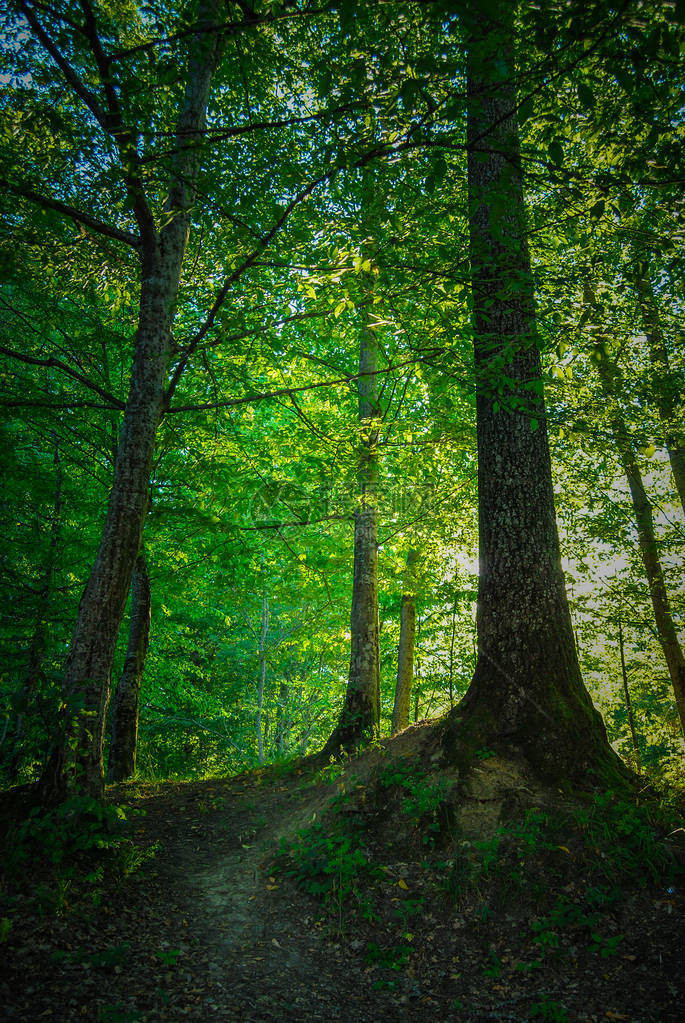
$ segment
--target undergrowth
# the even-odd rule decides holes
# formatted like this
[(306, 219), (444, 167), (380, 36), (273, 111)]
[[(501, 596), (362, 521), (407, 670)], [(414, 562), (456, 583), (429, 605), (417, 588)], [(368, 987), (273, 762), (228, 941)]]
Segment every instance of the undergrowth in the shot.
[(155, 854), (159, 843), (143, 849), (131, 836), (131, 819), (142, 812), (100, 802), (88, 796), (76, 796), (49, 810), (34, 806), (23, 821), (10, 821), (4, 837), (4, 849), (0, 864), (0, 894), (9, 909), (17, 893), (28, 891), (39, 915), (60, 915), (84, 901), (92, 905), (100, 905), (106, 884), (119, 882), (136, 874)]
[[(529, 972), (565, 954), (566, 946), (579, 945), (601, 960), (620, 954), (623, 936), (617, 932), (611, 910), (631, 892), (647, 885), (667, 892), (682, 879), (683, 861), (678, 850), (668, 845), (683, 834), (668, 811), (654, 799), (627, 798), (612, 792), (599, 792), (585, 802), (553, 808), (531, 807), (501, 825), (489, 839), (466, 837), (456, 825), (458, 804), (453, 783), (401, 763), (387, 768), (366, 791), (341, 791), (324, 816), (281, 845), (274, 868), (319, 902), (320, 914), (343, 933), (355, 917), (355, 931), (360, 918), (371, 925), (384, 921), (398, 932), (386, 946), (372, 940), (367, 943), (367, 963), (384, 971), (384, 985), (394, 986), (393, 972), (403, 968), (413, 948), (409, 917), (416, 913), (415, 927), (420, 930), (423, 913), (431, 908), (449, 916), (457, 911), (478, 924), (496, 920), (503, 913), (514, 912), (526, 922), (529, 954), (517, 968)], [(393, 880), (392, 862), (402, 859), (412, 876), (414, 893), (403, 880)], [(564, 1019), (563, 1008), (539, 1002), (535, 1014), (541, 1019)], [(487, 959), (484, 968), (488, 977), (497, 966)]]

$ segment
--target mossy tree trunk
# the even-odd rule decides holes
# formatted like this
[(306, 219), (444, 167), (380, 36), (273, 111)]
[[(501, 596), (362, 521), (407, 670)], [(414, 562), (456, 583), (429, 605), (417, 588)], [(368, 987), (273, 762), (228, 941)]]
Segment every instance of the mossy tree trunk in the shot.
[(125, 781), (135, 775), (137, 748), (140, 693), (149, 643), (151, 612), (151, 592), (149, 575), (144, 555), (141, 551), (136, 561), (131, 584), (131, 603), (128, 646), (123, 670), (113, 701), (111, 715), (111, 732), (108, 768), (108, 779), (109, 783)]
[(477, 615), (477, 662), (469, 691), (447, 720), (447, 755), (459, 745), (518, 749), (541, 775), (557, 781), (579, 779), (590, 769), (616, 763), (601, 719), (584, 687), (577, 657), (560, 558), (528, 244), (521, 172), (513, 47), (513, 4), (503, 0), (491, 15), (473, 15), (470, 28), (467, 132), (470, 244), (476, 377), (479, 514), (479, 581)]

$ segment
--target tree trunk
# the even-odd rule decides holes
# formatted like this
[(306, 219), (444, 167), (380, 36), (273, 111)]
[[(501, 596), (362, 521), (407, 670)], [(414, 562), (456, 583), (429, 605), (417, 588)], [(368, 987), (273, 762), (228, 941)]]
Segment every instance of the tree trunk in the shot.
[[(201, 6), (197, 24), (201, 29), (191, 43), (184, 101), (177, 121), (176, 140), (163, 226), (158, 232), (150, 220), (142, 219), (142, 268), (140, 306), (129, 392), (120, 433), (112, 487), (100, 544), (80, 605), (65, 669), (66, 710), (63, 733), (50, 757), (39, 786), (43, 802), (54, 803), (73, 793), (102, 797), (104, 788), (103, 753), (104, 731), (114, 650), (140, 545), (148, 500), (148, 487), (157, 430), (164, 409), (171, 336), (182, 265), (188, 239), (200, 154), (198, 139), (204, 125), (212, 75), (220, 53), (219, 33), (206, 30), (218, 20), (216, 0), (209, 0)], [(146, 208), (145, 197), (138, 193), (134, 200)]]
[(269, 626), (269, 606), (267, 597), (264, 593), (262, 608), (262, 616), (259, 643), (259, 662), (256, 723), (256, 730), (258, 749), (258, 760), (260, 765), (264, 763), (264, 744), (263, 711), (264, 697), (267, 667), (266, 654), (266, 642)]
[(277, 707), (276, 732), (276, 750), (279, 756), (283, 756), (289, 747), (291, 720), (289, 709), (289, 701), (290, 687), (288, 682), (281, 680), (279, 688), (279, 697)]
[(506, 1), (496, 5), (500, 20), (475, 14), (467, 68), (467, 124), (470, 239), (475, 345), (479, 507), (479, 581), (477, 615), (478, 656), (470, 689), (448, 719), (446, 741), (455, 756), (483, 745), (519, 749), (542, 775), (554, 781), (580, 779), (591, 767), (618, 763), (607, 741), (604, 725), (584, 686), (578, 664), (561, 563), (555, 513), (540, 358), (536, 337), (534, 299), (526, 232), (516, 108), (513, 50), (513, 5)]
[(406, 569), (404, 574), (403, 591), (400, 613), (400, 634), (398, 652), (398, 663), (396, 687), (391, 727), (391, 735), (408, 727), (414, 664), (414, 649), (416, 626), (416, 566), (419, 559), (418, 552), (412, 549), (408, 552)]
[(625, 659), (623, 630), (621, 618), (619, 615), (618, 624), (618, 634), (620, 655), (622, 682), (632, 741), (635, 757), (637, 770), (641, 771), (641, 758), (636, 731), (632, 703), (628, 683), (628, 677)]
[(136, 561), (131, 584), (131, 606), (128, 645), (124, 666), (112, 706), (112, 720), (108, 770), (109, 783), (125, 781), (135, 775), (136, 761), (140, 692), (149, 642), (151, 611), (150, 580), (144, 555), (141, 551)]
[[(358, 393), (359, 443), (358, 480), (359, 500), (354, 519), (354, 560), (351, 617), (351, 650), (348, 686), (339, 722), (324, 748), (324, 753), (337, 753), (341, 749), (352, 750), (377, 735), (380, 716), (380, 656), (378, 606), (377, 498), (378, 478), (378, 457), (377, 453), (379, 404), (378, 385), (378, 340), (364, 306), (362, 327), (360, 331)], [(373, 184), (370, 175), (366, 181), (362, 206), (374, 203)], [(368, 293), (373, 287), (372, 277), (370, 273), (364, 282)], [(366, 258), (372, 259), (374, 255), (373, 241), (368, 247)]]
[[(658, 637), (667, 665), (673, 688), (682, 731), (685, 735), (685, 660), (671, 610), (658, 551), (658, 544), (654, 527), (653, 510), (644, 485), (641, 472), (624, 418), (618, 410), (613, 410), (611, 417), (611, 426), (621, 465), (629, 486), (638, 534), (638, 543), (648, 582)], [(618, 367), (604, 356), (597, 359), (597, 367), (603, 391), (608, 401), (613, 404), (619, 375)]]
[(682, 398), (678, 377), (671, 369), (668, 352), (663, 334), (657, 305), (649, 275), (649, 262), (645, 259), (635, 258), (634, 279), (652, 366), (652, 393), (664, 430), (664, 438), (674, 479), (684, 514), (685, 510), (685, 437), (682, 426)]
[[(30, 712), (32, 699), (40, 682), (44, 679), (43, 664), (47, 642), (47, 623), (51, 600), (58, 548), (61, 535), (62, 513), (62, 493), (63, 477), (57, 433), (52, 430), (52, 438), (54, 446), (53, 464), (55, 469), (55, 491), (50, 522), (50, 534), (45, 566), (39, 588), (35, 625), (29, 649), (27, 669), (21, 686), (20, 699), (21, 709), (17, 712), (13, 729), (10, 733), (12, 748), (7, 771), (10, 784), (16, 783), (21, 757), (21, 749), (23, 740), (25, 716)], [(10, 739), (6, 736), (6, 740), (9, 744)]]

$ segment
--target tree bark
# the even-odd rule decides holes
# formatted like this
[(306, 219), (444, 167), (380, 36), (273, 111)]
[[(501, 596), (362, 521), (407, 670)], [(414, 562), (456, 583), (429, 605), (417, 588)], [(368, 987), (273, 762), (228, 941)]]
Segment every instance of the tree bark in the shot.
[[(672, 614), (659, 554), (654, 524), (653, 509), (645, 488), (640, 469), (625, 421), (620, 411), (614, 409), (611, 415), (611, 428), (617, 448), (620, 463), (629, 486), (638, 534), (638, 543), (648, 582), (658, 637), (670, 675), (682, 731), (685, 735), (685, 660)], [(596, 362), (603, 392), (613, 406), (619, 377), (619, 368), (605, 356), (600, 356)]]
[(671, 368), (656, 301), (649, 275), (649, 262), (645, 259), (635, 258), (634, 278), (652, 369), (652, 393), (664, 431), (664, 438), (674, 479), (684, 514), (685, 510), (685, 436), (682, 425), (683, 416), (681, 391), (678, 378)]
[(140, 692), (149, 642), (151, 614), (151, 601), (150, 580), (144, 555), (141, 551), (136, 561), (131, 584), (131, 606), (128, 645), (124, 666), (113, 702), (108, 771), (109, 783), (125, 781), (135, 775), (136, 763)]
[(259, 659), (256, 726), (256, 730), (258, 749), (258, 760), (260, 765), (264, 763), (264, 734), (262, 718), (267, 667), (266, 654), (266, 642), (269, 626), (269, 608), (268, 599), (265, 592), (263, 599), (261, 627), (259, 639)]
[(416, 627), (416, 568), (419, 558), (418, 552), (412, 548), (408, 553), (403, 583), (403, 592), (400, 613), (400, 634), (398, 650), (398, 664), (396, 686), (391, 728), (392, 735), (408, 727), (414, 664), (414, 650)]
[(577, 658), (561, 563), (555, 512), (540, 358), (536, 337), (534, 298), (526, 231), (516, 107), (513, 49), (513, 3), (503, 0), (493, 16), (474, 15), (467, 66), (467, 129), (470, 245), (476, 378), (479, 512), (479, 580), (477, 614), (478, 650), (474, 676), (466, 696), (448, 717), (447, 750), (467, 752), (484, 745), (518, 749), (541, 774), (553, 781), (581, 779), (591, 768), (618, 763), (607, 741), (604, 725), (583, 684)]
[(618, 633), (620, 657), (622, 682), (635, 758), (637, 770), (641, 771), (641, 756), (636, 731), (632, 703), (628, 683), (628, 676), (625, 658), (623, 629), (621, 618), (619, 614), (618, 623)]
[(201, 3), (197, 23), (199, 30), (191, 43), (184, 99), (177, 122), (176, 139), (163, 226), (157, 231), (141, 190), (131, 196), (141, 224), (142, 268), (140, 305), (129, 391), (119, 439), (112, 487), (98, 552), (81, 601), (65, 669), (66, 708), (63, 734), (53, 750), (39, 785), (42, 801), (53, 804), (75, 793), (101, 798), (104, 790), (103, 749), (105, 723), (114, 650), (141, 541), (148, 500), (148, 487), (157, 430), (164, 410), (171, 337), (182, 264), (188, 240), (200, 155), (198, 140), (204, 126), (212, 76), (220, 55), (220, 34), (206, 30), (219, 21), (218, 0)]
[(289, 710), (290, 686), (288, 682), (281, 680), (279, 688), (279, 697), (277, 707), (276, 732), (276, 749), (279, 756), (283, 756), (289, 747), (290, 741), (291, 718)]
[[(358, 473), (359, 500), (354, 519), (354, 565), (350, 628), (351, 634), (351, 650), (349, 676), (345, 699), (338, 724), (324, 748), (324, 753), (336, 754), (341, 748), (349, 752), (378, 734), (380, 715), (380, 655), (378, 605), (378, 546), (377, 542), (378, 434), (379, 401), (378, 386), (378, 339), (364, 306), (360, 333), (358, 391), (359, 452)], [(369, 206), (375, 202), (373, 179), (369, 173), (364, 184), (362, 207), (367, 219)], [(375, 248), (372, 240), (365, 254), (366, 258), (373, 259)], [(364, 282), (367, 293), (373, 289), (372, 277), (370, 273)]]

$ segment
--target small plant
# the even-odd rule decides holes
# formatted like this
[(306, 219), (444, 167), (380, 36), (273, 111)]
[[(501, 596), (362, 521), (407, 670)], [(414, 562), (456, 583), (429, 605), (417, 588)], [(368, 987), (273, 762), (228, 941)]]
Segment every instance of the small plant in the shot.
[(164, 966), (171, 967), (175, 966), (178, 958), (181, 954), (181, 949), (168, 949), (166, 950), (158, 950), (156, 954), (163, 964)]
[(408, 945), (395, 945), (385, 948), (383, 948), (374, 942), (369, 942), (367, 946), (366, 960), (367, 965), (371, 966), (375, 965), (385, 969), (396, 971), (401, 970), (407, 963), (411, 953), (411, 947)]
[(38, 884), (35, 890), (36, 907), (40, 916), (60, 916), (69, 908), (68, 895), (71, 888), (71, 878), (61, 877), (52, 885), (42, 882)]
[(0, 920), (0, 944), (4, 943), (7, 940), (13, 925), (13, 921), (9, 918), (3, 916)]
[(533, 1018), (538, 1018), (555, 1023), (567, 1023), (568, 1019), (568, 1015), (566, 1009), (561, 1003), (545, 998), (544, 998), (532, 1004), (529, 1015)]
[(494, 750), (484, 747), (475, 751), (475, 756), (482, 761), (489, 759), (497, 755)]
[(344, 774), (349, 762), (349, 755), (345, 754), (340, 758), (332, 755), (329, 760), (329, 763), (319, 770), (314, 777), (316, 782), (331, 783), (337, 780)]
[(123, 841), (116, 851), (116, 866), (119, 874), (123, 878), (135, 875), (140, 872), (144, 865), (154, 857), (161, 847), (161, 843), (156, 841), (146, 848), (142, 847), (131, 841)]
[(624, 935), (618, 935), (608, 938), (594, 931), (591, 935), (591, 943), (588, 949), (592, 952), (597, 953), (603, 958), (608, 958), (617, 955), (619, 950), (618, 947), (623, 939)]
[(495, 948), (491, 947), (488, 952), (487, 959), (482, 969), (483, 976), (495, 979), (499, 978), (503, 965), (502, 961)]
[(373, 918), (373, 910), (364, 887), (382, 878), (384, 873), (369, 860), (359, 831), (348, 829), (347, 822), (341, 822), (334, 818), (328, 827), (318, 821), (301, 832), (290, 844), (283, 841), (274, 865), (274, 870), (292, 878), (300, 889), (316, 897), (323, 903), (324, 915), (335, 917), (341, 930), (345, 912), (353, 903), (367, 919)]

